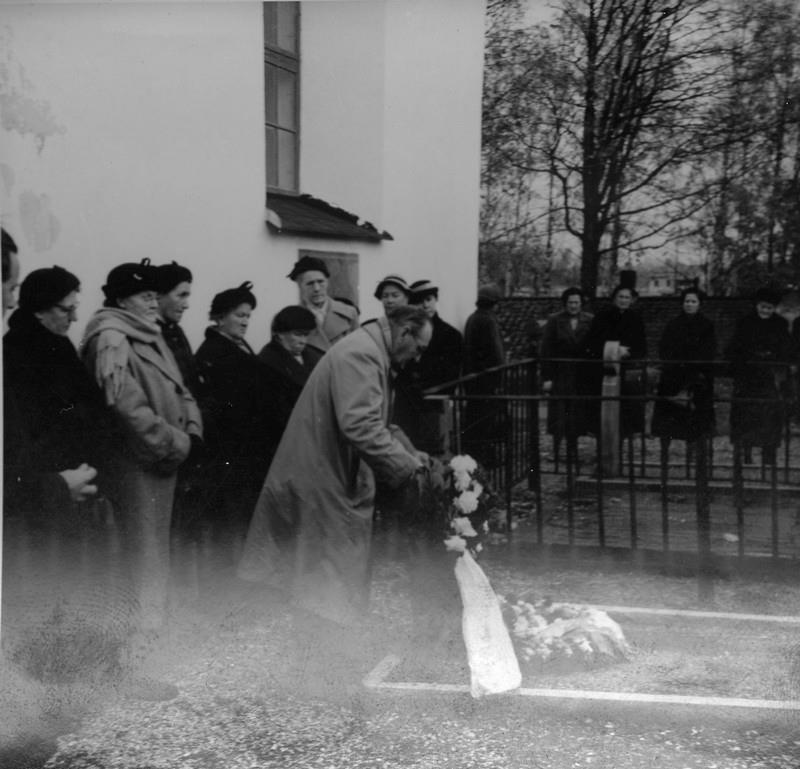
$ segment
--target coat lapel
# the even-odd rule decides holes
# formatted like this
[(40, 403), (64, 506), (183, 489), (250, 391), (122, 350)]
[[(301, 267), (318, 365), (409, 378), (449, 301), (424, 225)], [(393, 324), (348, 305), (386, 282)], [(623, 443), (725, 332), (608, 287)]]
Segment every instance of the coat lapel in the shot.
[(149, 362), (153, 365), (168, 378), (183, 388), (183, 381), (171, 352), (161, 340), (157, 340), (150, 344), (136, 340), (134, 343), (138, 355)]

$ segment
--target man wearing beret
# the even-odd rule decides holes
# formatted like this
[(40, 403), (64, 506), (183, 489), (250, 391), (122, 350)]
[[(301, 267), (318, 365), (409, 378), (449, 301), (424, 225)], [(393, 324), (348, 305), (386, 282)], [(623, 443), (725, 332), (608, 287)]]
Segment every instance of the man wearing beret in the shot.
[(358, 311), (352, 306), (328, 296), (328, 283), (330, 275), (327, 264), (320, 258), (304, 255), (294, 266), (288, 277), (297, 282), (300, 293), (300, 304), (312, 312), (316, 320), (316, 328), (308, 335), (308, 345), (324, 353), (337, 341), (352, 331), (359, 327)]

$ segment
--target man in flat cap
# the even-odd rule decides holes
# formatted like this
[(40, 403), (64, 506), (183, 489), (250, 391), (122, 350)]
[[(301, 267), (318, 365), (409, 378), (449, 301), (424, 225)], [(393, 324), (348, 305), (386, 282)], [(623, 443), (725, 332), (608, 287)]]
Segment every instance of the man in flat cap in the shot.
[(359, 327), (358, 311), (352, 306), (328, 296), (328, 286), (330, 274), (327, 265), (321, 258), (304, 255), (294, 266), (288, 277), (297, 282), (300, 293), (300, 304), (312, 312), (316, 320), (316, 327), (309, 335), (307, 344), (323, 353), (327, 351), (333, 344), (347, 334)]

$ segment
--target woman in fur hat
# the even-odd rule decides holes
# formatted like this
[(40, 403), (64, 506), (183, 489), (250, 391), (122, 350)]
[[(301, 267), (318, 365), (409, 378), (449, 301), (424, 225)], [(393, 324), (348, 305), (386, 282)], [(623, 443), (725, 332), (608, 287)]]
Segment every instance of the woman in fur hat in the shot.
[(210, 418), (207, 439), (209, 457), (206, 474), (212, 486), (207, 500), (206, 517), (215, 540), (231, 551), (234, 558), (243, 538), (272, 454), (275, 429), (270, 420), (271, 405), (268, 391), (266, 367), (245, 339), (251, 316), (257, 304), (250, 281), (221, 292), (213, 298), (209, 315), (213, 324), (206, 329), (205, 339), (196, 352), (196, 360), (207, 391)]

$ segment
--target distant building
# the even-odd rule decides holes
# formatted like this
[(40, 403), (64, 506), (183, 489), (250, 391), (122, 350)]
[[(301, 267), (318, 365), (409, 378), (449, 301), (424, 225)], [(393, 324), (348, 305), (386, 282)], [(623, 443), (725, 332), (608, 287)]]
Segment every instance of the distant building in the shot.
[(670, 296), (679, 294), (687, 288), (694, 286), (702, 287), (704, 279), (702, 266), (682, 264), (678, 264), (653, 269), (639, 268), (640, 294), (648, 296)]

